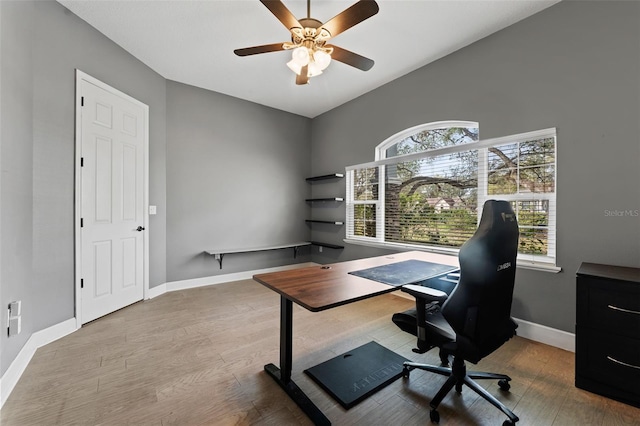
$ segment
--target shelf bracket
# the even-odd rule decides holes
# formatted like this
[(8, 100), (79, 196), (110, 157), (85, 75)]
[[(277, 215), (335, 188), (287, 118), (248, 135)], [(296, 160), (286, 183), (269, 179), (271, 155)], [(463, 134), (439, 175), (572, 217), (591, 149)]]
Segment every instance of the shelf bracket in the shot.
[(218, 261), (219, 265), (219, 269), (222, 269), (222, 262), (224, 255), (224, 253), (219, 253), (221, 254), (215, 254), (214, 258)]

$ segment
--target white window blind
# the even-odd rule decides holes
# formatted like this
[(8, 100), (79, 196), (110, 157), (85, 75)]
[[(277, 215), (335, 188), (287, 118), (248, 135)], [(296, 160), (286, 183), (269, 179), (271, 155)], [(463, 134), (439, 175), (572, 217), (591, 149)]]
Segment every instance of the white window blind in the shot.
[(477, 134), (477, 129), (454, 129), (449, 132), (437, 129), (441, 135), (451, 135), (461, 143), (433, 143), (434, 149), (407, 150), (408, 140), (414, 143), (430, 138), (411, 137), (404, 131), (396, 148), (387, 141), (380, 145), (383, 154), (391, 153), (393, 156), (370, 163), (347, 167), (347, 240), (360, 240), (404, 247), (443, 249), (457, 249), (475, 232), (484, 202), (488, 199), (498, 199), (510, 201), (518, 218), (520, 233), (518, 262), (522, 264), (536, 265), (545, 264), (556, 265), (556, 130), (549, 129), (476, 142), (456, 136)]
[(475, 231), (477, 220), (477, 150), (471, 150), (435, 156), (430, 156), (408, 161), (403, 161), (386, 166), (385, 193), (385, 241), (429, 246), (460, 247)]
[(347, 238), (358, 238), (376, 240), (381, 240), (380, 223), (378, 219), (380, 193), (379, 182), (379, 167), (364, 167), (346, 171), (346, 175), (347, 191)]
[(487, 148), (483, 150), (482, 159), (486, 172), (482, 174), (484, 181), (479, 183), (483, 189), (479, 202), (492, 198), (510, 201), (517, 216), (520, 233), (518, 262), (555, 264), (556, 252), (556, 133), (555, 128), (539, 131), (510, 136), (489, 141), (485, 141)]

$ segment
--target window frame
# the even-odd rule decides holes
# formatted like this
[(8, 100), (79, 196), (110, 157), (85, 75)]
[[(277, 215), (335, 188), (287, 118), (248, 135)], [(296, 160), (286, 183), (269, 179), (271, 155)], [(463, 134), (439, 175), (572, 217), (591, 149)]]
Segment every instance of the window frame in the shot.
[[(557, 163), (557, 135), (556, 128), (550, 128), (507, 136), (472, 142), (386, 158), (386, 152), (388, 148), (412, 135), (425, 130), (449, 127), (479, 127), (476, 122), (451, 120), (428, 123), (404, 130), (388, 138), (377, 146), (375, 150), (376, 161), (346, 167), (346, 221), (347, 227), (344, 242), (354, 244), (392, 249), (417, 250), (453, 255), (458, 255), (459, 248), (421, 245), (385, 241), (385, 193), (386, 165), (473, 150), (478, 150), (478, 222), (482, 212), (482, 206), (487, 199), (497, 198), (509, 201), (549, 200), (549, 222), (547, 239), (552, 247), (551, 255), (535, 255), (518, 252), (518, 267), (554, 272), (558, 272), (562, 269), (557, 266), (557, 218), (556, 200), (558, 176)], [(554, 191), (549, 193), (515, 194), (488, 194), (488, 147), (524, 142), (553, 137), (554, 145)], [(353, 210), (354, 202), (352, 198), (353, 192), (351, 185), (354, 171), (363, 168), (375, 168), (378, 167), (378, 199), (367, 203), (376, 205), (376, 237), (353, 236)]]

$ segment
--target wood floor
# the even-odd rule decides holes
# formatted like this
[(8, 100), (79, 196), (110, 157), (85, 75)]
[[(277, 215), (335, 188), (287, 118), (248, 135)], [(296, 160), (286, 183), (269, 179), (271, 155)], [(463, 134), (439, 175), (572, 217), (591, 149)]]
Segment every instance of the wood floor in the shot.
[[(39, 349), (0, 412), (2, 426), (29, 425), (306, 425), (311, 423), (262, 369), (265, 364), (279, 361), (279, 295), (250, 280), (169, 293), (129, 307), (89, 324), (72, 334)], [(415, 361), (438, 363), (436, 350), (422, 355), (411, 353), (415, 338), (396, 328), (391, 321), (391, 314), (408, 308), (414, 304), (405, 298), (390, 294), (315, 314), (294, 306), (294, 379), (335, 425), (429, 425), (428, 401), (444, 381), (442, 377), (414, 369), (408, 380), (400, 379), (347, 412), (305, 376), (304, 369), (373, 340)], [(502, 393), (495, 382), (482, 383), (520, 417), (519, 425), (640, 425), (640, 410), (575, 388), (573, 353), (516, 337), (472, 369), (507, 373), (513, 378), (511, 393)], [(441, 425), (501, 425), (506, 416), (465, 387), (461, 395), (450, 393), (440, 407)]]

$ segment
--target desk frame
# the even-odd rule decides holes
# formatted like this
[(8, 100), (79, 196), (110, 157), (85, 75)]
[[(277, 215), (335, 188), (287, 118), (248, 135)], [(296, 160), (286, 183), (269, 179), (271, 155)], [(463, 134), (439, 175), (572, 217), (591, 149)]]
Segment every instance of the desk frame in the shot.
[(330, 425), (331, 423), (328, 419), (321, 411), (298, 386), (291, 378), (292, 368), (292, 352), (293, 346), (292, 341), (293, 309), (293, 305), (292, 301), (281, 295), (280, 336), (280, 368), (271, 363), (264, 366), (264, 370), (269, 374), (313, 422), (316, 425)]
[(348, 274), (348, 272), (414, 259), (445, 264), (458, 267), (458, 257), (413, 251), (409, 252), (339, 263), (323, 266), (317, 266), (265, 274), (254, 275), (253, 279), (280, 294), (281, 300), (280, 323), (280, 368), (271, 363), (264, 366), (264, 370), (274, 379), (287, 394), (316, 425), (331, 425), (330, 421), (291, 378), (293, 358), (293, 302), (313, 312), (321, 311), (394, 291), (400, 288)]

